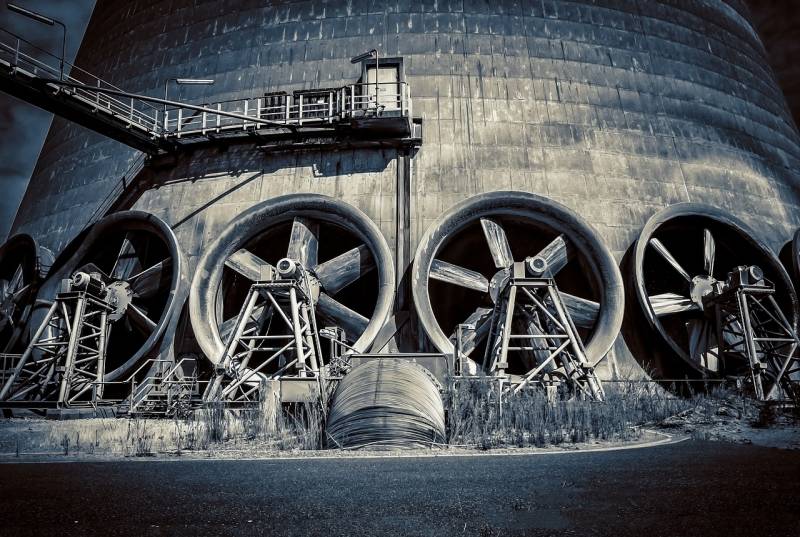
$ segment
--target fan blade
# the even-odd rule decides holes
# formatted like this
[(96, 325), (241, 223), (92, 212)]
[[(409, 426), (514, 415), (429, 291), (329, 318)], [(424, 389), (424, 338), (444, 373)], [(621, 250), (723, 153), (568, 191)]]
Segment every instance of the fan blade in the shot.
[(430, 273), (430, 278), (441, 281), (482, 292), (488, 292), (489, 288), (489, 282), (482, 274), (441, 260), (434, 259), (431, 264)]
[(27, 295), (31, 289), (31, 285), (29, 284), (19, 289), (12, 295), (12, 299), (14, 303), (18, 304), (22, 302)]
[(708, 229), (704, 229), (704, 267), (707, 275), (713, 276), (715, 257), (715, 241), (712, 234)]
[(368, 323), (368, 319), (337, 301), (324, 293), (320, 293), (316, 307), (319, 312), (327, 317), (346, 332), (349, 340), (355, 341), (367, 327)]
[(652, 238), (649, 243), (680, 275), (690, 283), (692, 282), (691, 276), (686, 272), (672, 255), (658, 239)]
[(268, 263), (245, 249), (240, 249), (229, 257), (225, 262), (225, 265), (251, 281), (263, 281), (271, 279), (275, 269)]
[(167, 274), (167, 270), (171, 268), (172, 260), (166, 259), (131, 277), (130, 280), (131, 288), (136, 296), (143, 298), (147, 298), (153, 296), (161, 286), (163, 280)]
[(596, 302), (563, 292), (559, 292), (561, 299), (565, 306), (572, 320), (576, 327), (589, 328), (593, 327), (599, 314), (600, 305)]
[(664, 293), (662, 294), (649, 296), (648, 298), (656, 316), (659, 317), (667, 315), (700, 309), (698, 305), (692, 301), (689, 297), (685, 297), (674, 293)]
[(719, 366), (716, 343), (716, 339), (712, 325), (705, 320), (693, 319), (686, 323), (689, 339), (689, 354), (692, 360), (705, 369), (712, 371), (719, 371)]
[(572, 255), (572, 249), (568, 247), (566, 239), (563, 234), (559, 236), (542, 249), (534, 258), (534, 265), (537, 266), (536, 261), (540, 260), (544, 262), (537, 265), (547, 267), (543, 272), (553, 278), (568, 262)]
[(315, 273), (325, 291), (332, 295), (337, 293), (375, 268), (375, 262), (370, 250), (365, 244), (346, 252), (330, 260), (316, 266)]
[(14, 294), (22, 287), (24, 274), (23, 268), (20, 264), (15, 271), (10, 281), (6, 293)]
[(143, 335), (148, 336), (156, 329), (156, 323), (149, 318), (140, 308), (131, 303), (127, 306), (126, 314), (132, 326), (136, 327)]
[(496, 267), (499, 269), (509, 268), (513, 263), (513, 256), (504, 229), (497, 223), (492, 220), (485, 218), (481, 218), (481, 224), (493, 259)]
[(287, 257), (298, 262), (308, 269), (317, 265), (318, 249), (318, 238), (319, 227), (316, 222), (312, 222), (304, 218), (295, 217), (293, 222), (289, 244), (287, 252)]
[[(462, 354), (469, 356), (474, 349), (485, 339), (489, 332), (491, 325), (490, 320), (494, 309), (478, 307), (462, 324), (471, 326), (462, 330), (461, 349)], [(455, 346), (458, 333), (454, 332), (449, 339)]]
[(132, 243), (126, 235), (123, 241), (116, 259), (114, 266), (111, 271), (110, 275), (112, 279), (119, 280), (126, 280), (135, 273), (141, 270), (141, 266), (135, 249)]

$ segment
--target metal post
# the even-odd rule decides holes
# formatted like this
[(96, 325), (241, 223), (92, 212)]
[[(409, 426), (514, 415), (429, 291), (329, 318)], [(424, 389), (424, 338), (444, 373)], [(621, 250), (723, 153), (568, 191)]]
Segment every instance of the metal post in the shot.
[(742, 316), (743, 325), (743, 333), (749, 361), (750, 362), (751, 372), (756, 397), (760, 400), (764, 399), (763, 387), (761, 380), (761, 364), (757, 357), (755, 346), (752, 336), (753, 332), (746, 297), (741, 290), (737, 290), (736, 294), (739, 308)]
[(295, 341), (296, 360), (297, 360), (296, 366), (299, 371), (299, 377), (306, 377), (306, 370), (305, 357), (303, 349), (303, 344), (302, 333), (300, 329), (299, 310), (295, 288), (291, 287), (289, 290), (289, 294), (291, 314), (292, 325)]
[[(249, 100), (245, 99), (244, 102), (244, 111), (243, 115), (246, 116), (248, 115), (248, 108)], [(246, 130), (247, 126), (247, 121), (243, 119), (243, 123), (242, 126), (243, 130)]]
[(303, 96), (302, 93), (299, 97), (298, 108), (298, 124), (302, 125), (303, 111)]
[(60, 76), (59, 80), (64, 80), (64, 67), (65, 59), (66, 37), (66, 26), (61, 22), (53, 19), (54, 22), (62, 27), (62, 51), (60, 61)]
[[(77, 300), (73, 314), (74, 318), (71, 324), (71, 329), (62, 379), (57, 402), (59, 407), (66, 402), (66, 406), (69, 406), (68, 395), (69, 397), (69, 384), (71, 383), (73, 370), (75, 366), (75, 361), (78, 349), (80, 329), (81, 324), (85, 313), (86, 297), (85, 293), (83, 293)], [(65, 319), (66, 325), (70, 324), (68, 319)]]
[(375, 49), (376, 62), (375, 77), (376, 78), (375, 83), (375, 89), (376, 93), (375, 98), (376, 116), (379, 108), (379, 53), (377, 49)]
[(107, 312), (105, 309), (101, 312), (100, 319), (100, 332), (98, 338), (98, 361), (97, 366), (95, 391), (93, 400), (102, 399), (104, 391), (104, 380), (105, 360), (106, 344)]

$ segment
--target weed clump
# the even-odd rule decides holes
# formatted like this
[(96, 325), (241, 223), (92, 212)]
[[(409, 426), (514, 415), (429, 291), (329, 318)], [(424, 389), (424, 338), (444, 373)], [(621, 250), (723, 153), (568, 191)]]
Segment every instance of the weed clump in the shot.
[(676, 397), (651, 384), (635, 383), (623, 383), (607, 388), (605, 400), (600, 402), (536, 388), (523, 390), (516, 394), (508, 394), (498, 397), (497, 384), (486, 379), (472, 379), (456, 382), (448, 402), (449, 441), (451, 445), (466, 445), (486, 449), (501, 447), (556, 446), (566, 442), (582, 443), (594, 440), (623, 441), (638, 439), (641, 435), (640, 425), (657, 422), (693, 407), (693, 401)]

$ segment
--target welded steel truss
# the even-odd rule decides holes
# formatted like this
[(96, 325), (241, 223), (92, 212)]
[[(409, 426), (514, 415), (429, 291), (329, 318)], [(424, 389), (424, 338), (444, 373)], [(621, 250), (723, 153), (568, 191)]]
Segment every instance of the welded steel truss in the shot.
[(301, 378), (316, 379), (320, 389), (319, 394), (325, 394), (321, 372), (323, 364), (312, 296), (307, 274), (303, 273), (300, 278), (257, 282), (252, 285), (225, 347), (224, 353), (218, 362), (214, 375), (204, 395), (204, 402), (221, 401), (243, 403), (258, 401), (262, 381), (286, 378)]
[(752, 284), (732, 282), (730, 277), (726, 288), (717, 296), (709, 297), (708, 302), (712, 305), (716, 321), (716, 336), (720, 371), (731, 371), (735, 369), (735, 364), (745, 362), (749, 369), (754, 395), (760, 400), (771, 400), (785, 398), (788, 386), (800, 372), (800, 358), (798, 354), (800, 343), (796, 330), (784, 315), (774, 297), (775, 287), (765, 279)]
[(100, 296), (90, 290), (82, 289), (59, 293), (25, 351), (20, 357), (14, 369), (0, 392), (0, 402), (26, 402), (33, 406), (41, 405), (62, 408), (94, 404), (103, 397), (103, 379), (105, 371), (106, 343), (108, 328), (108, 316), (113, 308)]
[[(577, 394), (582, 394), (596, 400), (603, 400), (604, 392), (601, 384), (587, 358), (581, 338), (553, 278), (518, 277), (509, 280), (504, 291), (500, 295), (493, 312), (489, 340), (484, 357), (484, 369), (491, 375), (510, 378), (509, 389), (516, 393), (531, 385), (550, 386), (563, 382)], [(509, 352), (517, 354), (521, 362), (530, 368), (520, 377), (507, 375)]]

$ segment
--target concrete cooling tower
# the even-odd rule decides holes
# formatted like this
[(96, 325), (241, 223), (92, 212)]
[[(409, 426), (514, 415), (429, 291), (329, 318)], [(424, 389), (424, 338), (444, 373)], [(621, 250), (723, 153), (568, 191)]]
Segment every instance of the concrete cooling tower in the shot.
[[(269, 376), (297, 367), (300, 378), (343, 353), (415, 355), (413, 361), (442, 378), (442, 371), (506, 376), (518, 385), (587, 375), (586, 392), (601, 397), (599, 382), (615, 378), (719, 378), (749, 372), (759, 358), (765, 370), (781, 370), (785, 355), (757, 337), (766, 317), (744, 313), (739, 290), (764, 287), (764, 305), (787, 333), (795, 334), (798, 307), (791, 274), (775, 256), (800, 226), (800, 137), (743, 0), (335, 1), (98, 0), (69, 79), (34, 63), (30, 52), (14, 57), (12, 38), (1, 59), (19, 70), (3, 78), (3, 90), (57, 113), (13, 226), (12, 235), (29, 235), (24, 252), (1, 258), (8, 282), (21, 262), (41, 304), (14, 314), (35, 327), (67, 280), (78, 290), (104, 289), (109, 319), (105, 379), (125, 379), (149, 358), (196, 360), (202, 377), (238, 368)], [(242, 362), (234, 343), (263, 328), (266, 311), (295, 313), (268, 318), (287, 325), (276, 333), (294, 337), (291, 352)], [(302, 281), (306, 291), (289, 296), (264, 282)], [(37, 338), (31, 327), (12, 336), (18, 353)], [(35, 253), (46, 248), (57, 254), (46, 278)], [(255, 373), (234, 386), (244, 392), (258, 384)], [(744, 342), (732, 335), (749, 330), (757, 334)], [(448, 365), (436, 365), (436, 355), (450, 356)]]

